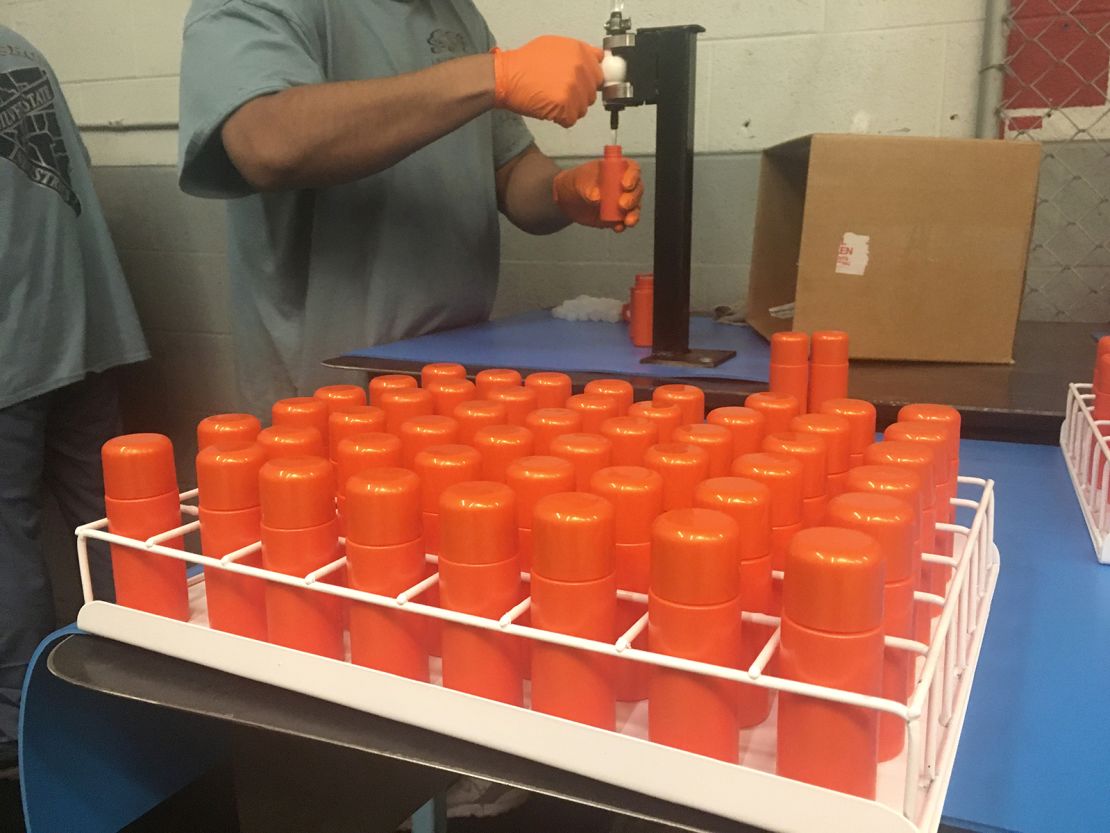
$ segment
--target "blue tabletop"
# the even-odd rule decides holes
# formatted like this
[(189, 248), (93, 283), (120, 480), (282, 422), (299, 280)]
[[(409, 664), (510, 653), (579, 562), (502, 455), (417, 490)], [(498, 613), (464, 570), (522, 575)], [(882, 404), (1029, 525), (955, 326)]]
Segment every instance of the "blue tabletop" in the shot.
[(1110, 736), (1110, 566), (1099, 565), (1058, 447), (979, 442), (964, 442), (961, 460), (962, 472), (997, 480), (996, 539), (1001, 555), (1000, 575), (944, 812), (945, 820), (973, 830), (1025, 833), (1107, 833), (1110, 829)]
[(520, 367), (529, 369), (674, 378), (708, 378), (768, 382), (769, 343), (748, 326), (719, 324), (706, 317), (696, 316), (691, 319), (690, 346), (700, 348), (736, 350), (737, 355), (716, 368), (685, 367), (640, 364), (651, 351), (631, 345), (627, 325), (598, 322), (572, 322), (553, 318), (549, 311), (537, 311), (469, 327), (461, 328), (353, 351), (347, 356), (408, 361), (422, 363), (452, 361), (475, 367)]

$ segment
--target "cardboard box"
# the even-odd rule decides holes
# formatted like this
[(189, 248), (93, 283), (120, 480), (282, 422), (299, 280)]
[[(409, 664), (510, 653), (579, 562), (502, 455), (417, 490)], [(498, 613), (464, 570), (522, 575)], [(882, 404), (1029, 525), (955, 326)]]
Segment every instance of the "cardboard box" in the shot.
[[(1012, 347), (1021, 300), (1036, 197), (1041, 149), (1032, 142), (818, 134), (773, 147), (763, 153), (748, 300), (748, 320), (765, 338), (780, 330), (843, 329), (850, 333), (853, 358), (954, 362), (1011, 363)], [(787, 306), (794, 302), (792, 321)]]

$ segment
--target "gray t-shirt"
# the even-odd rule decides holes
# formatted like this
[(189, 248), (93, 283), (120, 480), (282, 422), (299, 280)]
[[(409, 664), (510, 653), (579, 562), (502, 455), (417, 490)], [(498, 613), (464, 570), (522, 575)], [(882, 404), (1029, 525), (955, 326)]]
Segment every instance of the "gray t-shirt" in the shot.
[(86, 374), (150, 358), (135, 309), (91, 181), (88, 157), (56, 78), (43, 56), (18, 34), (0, 24), (0, 409), (83, 379)]
[(494, 170), (524, 151), (534, 140), (520, 117), (500, 111), (484, 114), (384, 171), (352, 183), (322, 189), (256, 194), (237, 172), (221, 143), (220, 126), (243, 104), (255, 97), (298, 85), (393, 76), (492, 48), (494, 41), (481, 15), (469, 0), (195, 0), (186, 19), (181, 84), (181, 188), (196, 195), (227, 198), (234, 333), (240, 389), (250, 410), (264, 417), (275, 399), (309, 391), (336, 378), (319, 362), (356, 348), (487, 319), (495, 296), (499, 263), (499, 234)]

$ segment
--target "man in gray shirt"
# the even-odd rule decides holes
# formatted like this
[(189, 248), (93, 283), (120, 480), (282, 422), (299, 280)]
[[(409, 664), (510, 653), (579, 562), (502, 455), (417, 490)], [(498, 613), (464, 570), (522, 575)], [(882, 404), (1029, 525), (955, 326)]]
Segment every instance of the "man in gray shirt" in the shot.
[(599, 220), (598, 162), (563, 171), (537, 149), (521, 115), (552, 120), (568, 128), (584, 115), (601, 85), (600, 49), (566, 38), (542, 37), (516, 50), (493, 51), (494, 37), (470, 0), (196, 0), (186, 18), (181, 82), (180, 185), (191, 194), (227, 198), (233, 316), (239, 384), (248, 408), (265, 418), (273, 401), (334, 381), (319, 362), (353, 348), (485, 320), (496, 294), (499, 260), (498, 210), (529, 233), (546, 234), (575, 222), (618, 231), (637, 222), (642, 191), (638, 166), (631, 164), (624, 178), (623, 222), (607, 226)]
[[(26, 665), (39, 641), (54, 628), (55, 618), (51, 588), (40, 543), (41, 496), (45, 487), (52, 492), (70, 529), (105, 515), (99, 446), (120, 431), (116, 384), (108, 369), (150, 358), (136, 313), (91, 181), (88, 157), (56, 78), (43, 56), (22, 37), (0, 24), (0, 773), (14, 765), (19, 701)], [(112, 599), (110, 568), (106, 558), (93, 557), (91, 565), (97, 597)]]

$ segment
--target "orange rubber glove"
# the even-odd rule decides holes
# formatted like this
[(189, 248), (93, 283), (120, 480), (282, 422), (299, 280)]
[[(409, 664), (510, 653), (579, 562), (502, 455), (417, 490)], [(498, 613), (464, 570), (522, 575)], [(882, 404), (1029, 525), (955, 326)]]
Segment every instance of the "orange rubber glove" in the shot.
[(581, 119), (595, 100), (604, 80), (600, 64), (604, 54), (601, 49), (576, 39), (554, 36), (542, 36), (515, 50), (494, 49), (495, 106), (534, 118), (553, 121), (568, 129)]
[(600, 160), (591, 161), (573, 168), (563, 170), (555, 176), (553, 187), (555, 201), (566, 217), (577, 224), (599, 228), (612, 228), (618, 233), (639, 223), (641, 202), (644, 190), (640, 166), (634, 160), (626, 159), (627, 165), (621, 183), (624, 192), (619, 200), (619, 206), (623, 214), (623, 220), (615, 224), (605, 223), (600, 218), (600, 184), (601, 164)]

